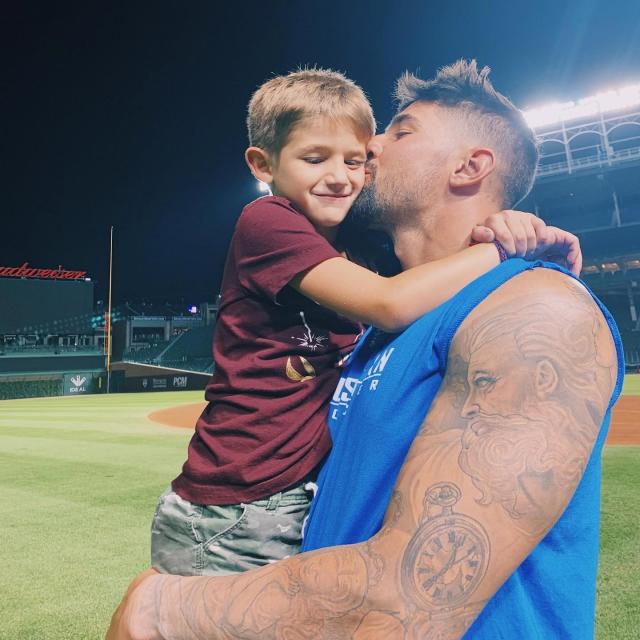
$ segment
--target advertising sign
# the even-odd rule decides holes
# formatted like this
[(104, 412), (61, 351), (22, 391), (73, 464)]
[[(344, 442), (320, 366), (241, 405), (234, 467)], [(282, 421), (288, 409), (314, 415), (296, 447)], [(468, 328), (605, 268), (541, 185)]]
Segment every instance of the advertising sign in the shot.
[(0, 277), (32, 278), (64, 280), (80, 280), (86, 278), (87, 271), (79, 271), (65, 270), (61, 265), (54, 269), (48, 269), (34, 268), (29, 266), (28, 262), (24, 262), (22, 265), (14, 267), (0, 266)]
[(64, 375), (63, 388), (64, 395), (80, 395), (98, 392), (96, 380), (91, 373), (72, 373)]
[(167, 375), (136, 377), (124, 378), (124, 390), (129, 392), (144, 391), (160, 391), (204, 389), (208, 380), (207, 376), (192, 374), (180, 374), (176, 375)]

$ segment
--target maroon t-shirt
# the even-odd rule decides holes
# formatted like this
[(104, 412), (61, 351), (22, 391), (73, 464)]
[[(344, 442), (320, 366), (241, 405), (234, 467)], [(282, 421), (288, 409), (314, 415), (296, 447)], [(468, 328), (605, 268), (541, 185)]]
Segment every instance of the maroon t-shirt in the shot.
[(314, 469), (329, 450), (331, 443), (326, 423), (327, 407), (339, 377), (342, 360), (352, 349), (361, 331), (361, 326), (322, 307), (286, 285), (297, 274), (326, 260), (340, 255), (285, 198), (269, 196), (254, 201), (243, 210), (229, 248), (222, 285), (222, 294), (213, 347), (216, 370), (206, 390), (207, 406), (198, 420), (181, 475), (173, 481), (173, 489), (183, 498), (198, 504), (234, 504), (261, 499), (293, 485)]

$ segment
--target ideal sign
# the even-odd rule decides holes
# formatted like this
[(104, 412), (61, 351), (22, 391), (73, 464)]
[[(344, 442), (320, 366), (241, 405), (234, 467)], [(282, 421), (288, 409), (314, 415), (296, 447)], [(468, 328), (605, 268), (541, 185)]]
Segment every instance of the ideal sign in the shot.
[(70, 380), (73, 386), (70, 387), (70, 393), (85, 393), (85, 388), (83, 385), (86, 383), (87, 379), (85, 376), (76, 375), (78, 376), (71, 376)]
[(65, 374), (64, 379), (64, 395), (78, 395), (91, 393), (95, 393), (95, 378), (90, 374), (84, 374), (81, 373), (77, 374)]

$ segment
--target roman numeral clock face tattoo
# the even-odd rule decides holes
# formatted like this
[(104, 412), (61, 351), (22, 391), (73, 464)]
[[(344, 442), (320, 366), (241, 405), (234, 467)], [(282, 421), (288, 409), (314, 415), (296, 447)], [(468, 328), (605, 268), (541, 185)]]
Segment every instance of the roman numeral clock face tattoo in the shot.
[(476, 521), (462, 514), (455, 513), (453, 509), (461, 496), (460, 489), (453, 483), (443, 482), (432, 486), (427, 490), (424, 501), (423, 520), (419, 531), (407, 548), (403, 564), (402, 583), (405, 591), (415, 599), (420, 606), (430, 608), (453, 607), (465, 601), (482, 580), (487, 568), (489, 552), (489, 539), (482, 526)]

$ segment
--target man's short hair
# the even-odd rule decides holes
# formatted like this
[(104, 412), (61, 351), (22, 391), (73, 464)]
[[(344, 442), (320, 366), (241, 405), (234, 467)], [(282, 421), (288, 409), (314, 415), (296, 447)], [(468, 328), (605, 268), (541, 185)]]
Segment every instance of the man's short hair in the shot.
[(477, 136), (478, 143), (487, 145), (494, 149), (497, 155), (496, 173), (502, 185), (502, 208), (512, 208), (528, 194), (533, 183), (538, 159), (538, 150), (534, 133), (527, 124), (521, 111), (516, 108), (510, 100), (496, 90), (488, 78), (490, 68), (485, 66), (478, 72), (476, 60), (461, 60), (440, 69), (434, 79), (426, 81), (407, 72), (397, 81), (395, 95), (400, 112), (416, 101), (431, 102), (456, 111), (461, 117), (460, 122), (464, 124), (464, 131)]
[(324, 116), (337, 121), (345, 120), (352, 124), (356, 133), (364, 138), (370, 138), (375, 132), (375, 121), (371, 106), (363, 90), (340, 72), (318, 68), (298, 70), (283, 76), (277, 76), (262, 84), (253, 95), (249, 103), (247, 122), (249, 141), (250, 145), (258, 147), (277, 155), (285, 144), (293, 128), (303, 120)]

